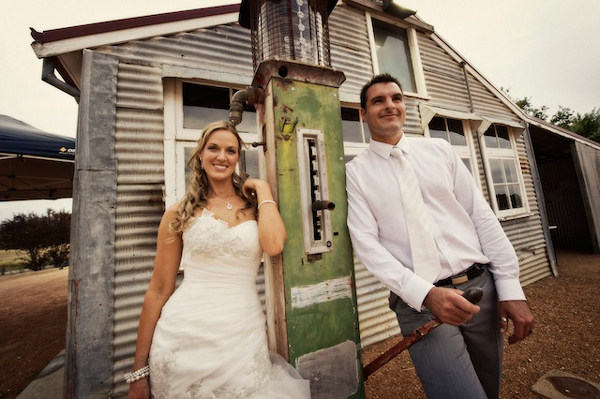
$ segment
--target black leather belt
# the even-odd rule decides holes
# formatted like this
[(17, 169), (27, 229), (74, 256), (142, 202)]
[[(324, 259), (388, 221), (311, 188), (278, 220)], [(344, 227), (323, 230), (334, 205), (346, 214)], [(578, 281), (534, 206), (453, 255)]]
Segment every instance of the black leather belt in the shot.
[(455, 285), (461, 284), (480, 276), (484, 271), (485, 266), (488, 266), (488, 264), (483, 264), (475, 263), (465, 271), (459, 274), (437, 281), (434, 285), (438, 287), (444, 286)]

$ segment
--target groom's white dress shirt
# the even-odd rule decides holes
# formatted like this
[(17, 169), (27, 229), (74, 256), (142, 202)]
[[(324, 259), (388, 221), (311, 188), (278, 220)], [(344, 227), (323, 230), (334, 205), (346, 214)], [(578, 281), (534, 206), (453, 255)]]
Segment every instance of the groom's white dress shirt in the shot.
[[(430, 218), (430, 225), (437, 246), (441, 269), (436, 281), (461, 273), (475, 263), (491, 263), (490, 270), (494, 278), (499, 300), (526, 300), (519, 281), (519, 263), (513, 247), (503, 230), (498, 220), (474, 182), (470, 173), (449, 143), (440, 139), (411, 139), (403, 136), (397, 145), (414, 168)], [(414, 273), (399, 185), (396, 176), (395, 160), (391, 155), (392, 145), (372, 140), (368, 148), (347, 164), (348, 222), (354, 250), (367, 269), (386, 286), (414, 309), (421, 310), (424, 299), (433, 285)]]

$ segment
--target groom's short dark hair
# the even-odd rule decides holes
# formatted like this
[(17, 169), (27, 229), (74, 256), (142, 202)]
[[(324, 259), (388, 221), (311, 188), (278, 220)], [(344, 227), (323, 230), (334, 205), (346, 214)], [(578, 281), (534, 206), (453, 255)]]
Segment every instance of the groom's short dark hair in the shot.
[(398, 80), (398, 79), (388, 73), (384, 73), (377, 75), (373, 76), (362, 88), (360, 94), (360, 102), (361, 108), (366, 110), (366, 94), (369, 88), (373, 85), (379, 83), (396, 83), (400, 89), (403, 94), (402, 86)]

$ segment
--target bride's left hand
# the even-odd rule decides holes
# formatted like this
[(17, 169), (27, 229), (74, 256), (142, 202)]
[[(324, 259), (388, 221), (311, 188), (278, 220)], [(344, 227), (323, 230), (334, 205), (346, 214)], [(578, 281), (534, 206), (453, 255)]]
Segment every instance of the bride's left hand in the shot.
[(260, 194), (270, 194), (270, 190), (269, 186), (267, 182), (259, 179), (249, 178), (244, 183), (242, 190), (243, 194), (248, 198), (252, 197), (256, 195), (257, 201)]

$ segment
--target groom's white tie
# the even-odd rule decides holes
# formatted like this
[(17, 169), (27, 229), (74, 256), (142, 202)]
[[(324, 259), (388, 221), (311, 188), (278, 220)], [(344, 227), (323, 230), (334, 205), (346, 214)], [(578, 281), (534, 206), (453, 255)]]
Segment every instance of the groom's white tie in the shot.
[(399, 182), (405, 217), (415, 273), (429, 282), (434, 283), (441, 270), (436, 243), (429, 225), (429, 219), (415, 172), (412, 166), (406, 158), (402, 150), (397, 147), (393, 147), (391, 154), (396, 160), (397, 177)]

